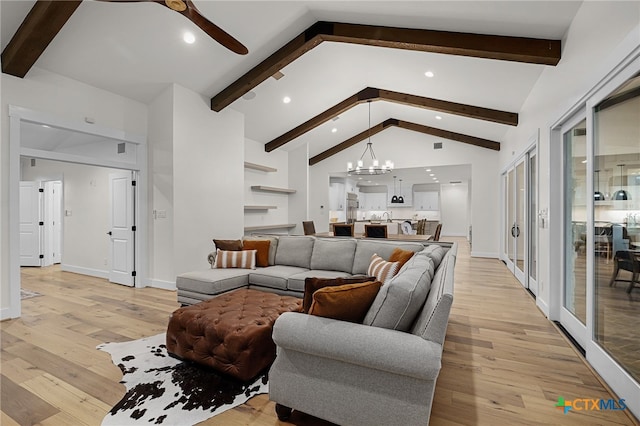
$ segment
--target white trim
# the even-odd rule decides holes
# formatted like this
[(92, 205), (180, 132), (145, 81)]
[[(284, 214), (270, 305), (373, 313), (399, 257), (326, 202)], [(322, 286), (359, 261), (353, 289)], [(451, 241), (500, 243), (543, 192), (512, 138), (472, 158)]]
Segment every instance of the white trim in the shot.
[[(636, 396), (640, 394), (640, 384), (636, 383), (632, 377), (622, 368), (616, 362), (610, 355), (595, 342), (589, 340), (586, 352), (588, 362), (605, 381), (616, 394), (619, 398), (624, 399), (628, 408), (636, 417), (640, 417), (640, 399)], [(613, 364), (618, 368), (610, 368)]]
[(536, 305), (543, 313), (548, 319), (549, 317), (549, 307), (545, 301), (538, 297), (536, 297)]
[(109, 270), (102, 270), (71, 265), (65, 264), (61, 264), (61, 270), (63, 271), (86, 275), (101, 278), (108, 280), (109, 276)]
[(154, 279), (150, 279), (152, 280), (148, 280), (148, 285), (146, 286), (166, 290), (177, 291), (176, 283), (174, 282), (160, 280)]
[(0, 308), (0, 321), (2, 321), (7, 320), (12, 318), (10, 312), (11, 314), (11, 312), (10, 308)]
[(134, 162), (126, 162), (107, 160), (95, 157), (87, 157), (73, 154), (56, 152), (29, 148), (20, 148), (20, 155), (23, 156), (58, 161), (81, 164), (87, 164), (97, 166), (119, 169), (133, 170), (138, 168), (138, 165)]
[(499, 259), (499, 255), (497, 253), (493, 252), (482, 252), (472, 251), (471, 253), (471, 257), (486, 258), (492, 258)]

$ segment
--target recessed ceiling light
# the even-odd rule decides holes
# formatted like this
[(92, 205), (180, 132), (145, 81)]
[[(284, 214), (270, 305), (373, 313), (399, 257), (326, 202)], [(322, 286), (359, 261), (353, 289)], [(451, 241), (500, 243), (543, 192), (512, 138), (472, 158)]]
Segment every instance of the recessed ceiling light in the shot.
[(432, 177), (436, 175), (432, 173), (430, 173), (429, 176), (433, 176)]
[(427, 71), (426, 73), (425, 71), (425, 76), (430, 78), (433, 77), (434, 77), (434, 73), (431, 71)]
[(283, 99), (283, 103), (287, 104), (291, 102), (291, 98), (287, 96), (286, 95)]
[(427, 172), (431, 172), (431, 170), (432, 169), (428, 168), (424, 170)]
[(441, 116), (437, 115), (434, 117), (438, 120), (441, 120), (443, 118)]
[(432, 178), (432, 179), (437, 181), (438, 179), (435, 177)]
[(256, 93), (252, 91), (250, 91), (246, 93), (241, 97), (246, 100), (251, 100), (255, 98), (256, 97)]
[(435, 183), (439, 183), (439, 180), (435, 180)]
[(338, 129), (334, 127), (335, 128), (332, 128), (331, 132), (334, 133), (336, 133)]
[(189, 32), (185, 32), (183, 35), (183, 39), (186, 43), (191, 44), (193, 44), (195, 41), (195, 36), (193, 33)]
[(583, 160), (582, 163), (583, 164), (587, 163), (587, 160)]

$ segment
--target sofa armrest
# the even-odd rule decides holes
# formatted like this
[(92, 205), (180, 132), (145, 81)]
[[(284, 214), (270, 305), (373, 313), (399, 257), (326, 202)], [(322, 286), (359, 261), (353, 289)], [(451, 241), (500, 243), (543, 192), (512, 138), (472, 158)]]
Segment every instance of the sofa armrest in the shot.
[(330, 319), (301, 313), (288, 312), (281, 315), (274, 324), (273, 339), (279, 347), (317, 356), (424, 380), (436, 380), (441, 367), (442, 346), (409, 333)]
[(217, 253), (216, 251), (209, 253), (207, 257), (208, 262), (210, 263), (212, 269), (214, 266), (215, 260)]

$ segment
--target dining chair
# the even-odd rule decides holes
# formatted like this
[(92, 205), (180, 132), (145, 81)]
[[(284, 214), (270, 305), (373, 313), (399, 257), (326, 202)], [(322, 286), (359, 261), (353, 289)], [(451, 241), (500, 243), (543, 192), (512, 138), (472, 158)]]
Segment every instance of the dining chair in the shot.
[(387, 238), (388, 229), (386, 225), (378, 224), (365, 224), (365, 237), (372, 238)]
[[(640, 251), (620, 250), (615, 253), (614, 258), (614, 272), (609, 285), (613, 287), (616, 281), (617, 281), (630, 283), (626, 291), (629, 295), (635, 286), (640, 286)], [(618, 279), (617, 276), (621, 269), (632, 273), (631, 280)]]
[(433, 236), (433, 241), (439, 241), (442, 225), (443, 224), (439, 223), (438, 224), (436, 227), (435, 232)]
[(304, 233), (304, 235), (313, 235), (316, 233), (314, 223), (313, 221), (304, 221), (302, 222)]
[(353, 237), (354, 235), (354, 225), (352, 224), (336, 224), (334, 225), (333, 226), (333, 230), (334, 236), (348, 236)]

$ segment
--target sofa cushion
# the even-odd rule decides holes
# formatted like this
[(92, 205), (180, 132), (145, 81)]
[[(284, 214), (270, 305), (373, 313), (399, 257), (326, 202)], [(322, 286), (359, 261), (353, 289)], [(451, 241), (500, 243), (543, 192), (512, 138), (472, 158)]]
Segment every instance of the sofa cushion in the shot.
[(376, 277), (377, 280), (383, 283), (387, 283), (399, 270), (399, 262), (392, 262), (386, 261), (382, 258), (376, 254), (372, 254), (371, 261), (367, 273), (368, 275)]
[(249, 281), (249, 274), (251, 270), (245, 269), (208, 269), (204, 270), (188, 272), (177, 276), (176, 285), (179, 290), (186, 290), (192, 292), (214, 295), (228, 291), (248, 285)]
[(429, 256), (414, 256), (405, 265), (400, 273), (393, 278), (381, 288), (376, 297), (364, 320), (364, 324), (379, 327), (404, 331), (408, 330), (422, 307), (427, 297), (434, 274), (434, 262)]
[(256, 269), (256, 256), (257, 250), (226, 251), (218, 249), (215, 261), (215, 268), (231, 268)]
[(313, 295), (313, 301), (309, 311), (310, 315), (325, 317), (350, 322), (361, 323), (378, 292), (382, 284), (378, 281), (369, 281), (371, 282), (349, 284), (325, 287), (316, 291)]
[(269, 256), (270, 240), (243, 240), (243, 250), (256, 250), (256, 266), (263, 267), (269, 266)]
[(310, 307), (313, 301), (313, 293), (318, 290), (325, 287), (360, 283), (372, 281), (375, 281), (375, 277), (361, 276), (351, 277), (345, 278), (341, 277), (335, 278), (326, 278), (310, 277), (305, 279), (304, 284), (304, 294), (301, 312), (308, 313)]
[(269, 266), (275, 265), (275, 260), (278, 243), (279, 240), (277, 236), (269, 235), (256, 235), (252, 236), (247, 236), (243, 237), (243, 245), (244, 241), (263, 240), (270, 240), (268, 262)]
[(375, 252), (384, 259), (389, 259), (393, 251), (397, 246), (404, 250), (408, 250), (416, 252), (423, 250), (424, 246), (420, 243), (392, 241), (375, 241), (364, 239), (358, 240), (351, 273), (355, 275), (360, 274), (366, 274), (370, 263), (371, 257)]
[(419, 254), (428, 256), (432, 259), (434, 263), (434, 267), (437, 269), (439, 266), (447, 251), (441, 246), (437, 244), (432, 244), (425, 247)]
[(296, 236), (281, 236), (279, 239), (275, 260), (275, 265), (285, 265), (310, 269), (311, 256), (312, 254), (315, 238), (314, 237)]
[(307, 269), (298, 267), (283, 265), (277, 265), (259, 269), (251, 272), (248, 282), (253, 285), (285, 290), (287, 289), (287, 281), (289, 277), (307, 271)]
[(317, 239), (314, 244), (310, 265), (310, 269), (342, 271), (350, 274), (352, 270), (356, 246), (356, 239)]
[(303, 292), (305, 289), (305, 279), (313, 277), (334, 279), (340, 277), (350, 277), (351, 275), (347, 273), (338, 271), (314, 270), (306, 270), (308, 271), (301, 272), (291, 276), (288, 279), (287, 288), (294, 291)]

